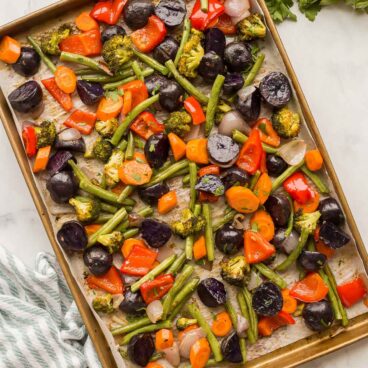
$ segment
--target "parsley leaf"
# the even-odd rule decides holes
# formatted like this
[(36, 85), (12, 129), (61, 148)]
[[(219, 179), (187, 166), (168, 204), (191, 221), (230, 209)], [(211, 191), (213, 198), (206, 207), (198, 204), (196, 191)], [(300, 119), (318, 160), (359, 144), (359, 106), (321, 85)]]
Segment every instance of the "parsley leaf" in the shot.
[(300, 10), (310, 21), (314, 21), (317, 15), (321, 9), (320, 0), (298, 0), (299, 8)]
[(289, 19), (294, 21), (298, 20), (295, 14), (291, 12), (290, 8), (293, 6), (293, 0), (266, 0), (266, 4), (270, 12), (271, 16), (275, 22), (279, 23), (285, 20), (285, 19)]

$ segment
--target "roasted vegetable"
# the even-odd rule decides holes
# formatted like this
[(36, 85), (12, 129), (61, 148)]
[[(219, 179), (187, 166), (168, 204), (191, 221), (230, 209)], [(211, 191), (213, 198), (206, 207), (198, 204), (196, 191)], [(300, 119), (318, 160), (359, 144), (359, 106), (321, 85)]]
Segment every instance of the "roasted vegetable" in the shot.
[(324, 244), (333, 249), (337, 249), (342, 247), (349, 243), (352, 238), (345, 232), (333, 223), (332, 222), (324, 221), (320, 228), (319, 234), (319, 238)]
[(21, 85), (8, 95), (8, 99), (12, 107), (17, 111), (22, 113), (37, 112), (38, 108), (42, 107), (43, 95), (42, 89), (38, 82), (31, 80)]
[(73, 29), (72, 25), (68, 24), (63, 24), (57, 29), (48, 33), (44, 34), (41, 38), (41, 48), (44, 53), (52, 55), (60, 55), (61, 51), (60, 52), (59, 46), (60, 42), (65, 39), (72, 33)]
[(101, 160), (101, 161), (106, 163), (109, 159), (112, 154), (113, 150), (113, 147), (111, 143), (107, 140), (100, 138), (98, 138), (93, 144), (91, 148), (85, 153), (84, 157), (87, 158), (95, 158)]
[(265, 101), (270, 105), (275, 108), (281, 108), (287, 105), (291, 98), (292, 92), (290, 83), (286, 75), (280, 72), (271, 72), (264, 77), (261, 81), (259, 85), (259, 89), (262, 96)]
[(150, 218), (143, 220), (141, 224), (141, 234), (142, 238), (146, 241), (148, 245), (154, 248), (159, 248), (165, 245), (172, 235), (172, 231), (170, 227), (164, 222), (160, 221)]
[(250, 268), (246, 261), (244, 256), (237, 256), (228, 260), (224, 260), (220, 263), (221, 269), (221, 275), (222, 279), (232, 285), (241, 286), (243, 285), (246, 279), (246, 273), (250, 271)]
[(120, 180), (119, 178), (118, 171), (122, 164), (124, 160), (124, 154), (121, 150), (117, 149), (115, 149), (112, 153), (108, 161), (105, 165), (104, 168), (104, 172), (106, 183), (108, 187), (113, 187), (117, 184), (118, 184)]
[(316, 211), (312, 213), (306, 213), (299, 216), (295, 219), (294, 224), (295, 229), (300, 233), (304, 231), (310, 234), (312, 234), (315, 230), (317, 226), (318, 221), (321, 215), (320, 211)]
[(181, 218), (179, 221), (175, 221), (171, 226), (172, 229), (175, 234), (183, 238), (185, 238), (190, 235), (194, 234), (202, 230), (205, 224), (205, 220), (201, 215), (195, 216), (190, 209), (183, 209)]
[(168, 133), (172, 132), (181, 137), (185, 136), (189, 132), (191, 128), (191, 124), (192, 120), (190, 114), (185, 111), (174, 111), (176, 112), (172, 112), (164, 122), (166, 131)]
[(181, 317), (181, 318), (178, 319), (176, 323), (176, 326), (178, 330), (184, 330), (188, 327), (197, 324), (197, 320), (195, 319), (193, 319)]
[(303, 309), (302, 316), (307, 327), (313, 331), (319, 332), (324, 330), (328, 328), (332, 324), (334, 319), (333, 310), (330, 302), (326, 300), (321, 301), (307, 304)]
[(98, 244), (88, 248), (84, 252), (83, 257), (84, 265), (88, 268), (89, 272), (96, 276), (100, 276), (105, 274), (111, 267), (113, 262), (113, 257), (104, 246)]
[(146, 304), (144, 302), (140, 293), (141, 292), (133, 292), (129, 289), (131, 288), (126, 288), (124, 294), (124, 300), (120, 303), (119, 308), (122, 312), (132, 315), (136, 316), (137, 315), (141, 315), (145, 313)]
[(111, 313), (114, 311), (113, 304), (113, 299), (111, 294), (107, 293), (105, 294), (96, 296), (92, 301), (92, 305), (95, 311), (105, 313)]
[(244, 41), (248, 41), (260, 38), (264, 38), (266, 35), (266, 27), (262, 20), (261, 15), (254, 13), (256, 14), (252, 14), (238, 23), (237, 27), (239, 39)]
[(280, 136), (284, 138), (292, 138), (296, 137), (299, 133), (300, 129), (300, 117), (298, 113), (293, 113), (289, 108), (285, 107), (273, 113), (272, 118), (272, 123), (273, 127)]
[(203, 33), (193, 28), (192, 27), (190, 36), (187, 42), (184, 47), (183, 52), (179, 60), (178, 67), (179, 73), (184, 76), (190, 78), (195, 78), (197, 75), (197, 68), (198, 68), (202, 58), (204, 55), (204, 50), (201, 44), (201, 41), (203, 37)]
[(201, 281), (198, 286), (197, 291), (199, 297), (203, 304), (204, 304), (208, 307), (217, 307), (224, 304), (226, 301), (226, 291), (223, 283), (214, 278), (206, 278)]
[(145, 156), (148, 163), (152, 168), (159, 169), (167, 160), (170, 146), (167, 134), (162, 133), (154, 134), (149, 137), (146, 142), (144, 149)]
[(113, 231), (112, 233), (101, 235), (97, 238), (98, 243), (103, 245), (107, 247), (110, 253), (115, 253), (120, 250), (121, 247), (124, 239), (124, 237), (122, 233), (118, 231)]
[(232, 255), (238, 252), (244, 243), (243, 235), (244, 231), (236, 228), (230, 223), (227, 223), (220, 228), (216, 233), (215, 238), (215, 243), (217, 248), (223, 253), (228, 255)]
[(101, 205), (99, 200), (95, 198), (90, 198), (78, 196), (70, 199), (69, 204), (73, 206), (76, 212), (77, 219), (82, 222), (86, 223), (95, 221), (100, 214), (101, 210)]
[(12, 64), (14, 71), (23, 76), (28, 77), (32, 76), (38, 72), (40, 65), (40, 57), (35, 50), (31, 47), (21, 47), (21, 53), (16, 63)]
[(152, 1), (148, 0), (129, 0), (124, 7), (123, 12), (123, 17), (125, 22), (132, 30), (136, 30), (145, 26), (146, 26), (149, 17), (153, 14), (154, 8)]
[(96, 122), (95, 127), (96, 131), (104, 138), (111, 138), (115, 132), (118, 127), (118, 121), (115, 117), (111, 119), (105, 121), (99, 120)]
[(133, 54), (130, 38), (128, 36), (116, 35), (104, 43), (102, 53), (103, 58), (110, 68), (114, 73), (118, 73), (119, 71), (124, 65), (127, 62), (132, 58)]
[(56, 130), (55, 123), (52, 121), (47, 120), (42, 122), (40, 126), (35, 126), (35, 130), (37, 138), (37, 148), (39, 148), (51, 145), (54, 143), (56, 136)]
[(65, 203), (76, 194), (79, 188), (76, 179), (71, 171), (62, 171), (57, 173), (48, 179), (46, 183), (46, 187), (49, 192), (51, 197), (54, 202), (59, 203)]
[(82, 224), (77, 221), (71, 220), (73, 221), (68, 221), (64, 223), (57, 233), (57, 239), (59, 243), (65, 250), (70, 251), (83, 251), (87, 245), (88, 239), (85, 229)]
[(252, 306), (256, 313), (263, 316), (267, 316), (271, 317), (277, 315), (281, 311), (283, 304), (283, 300), (281, 292), (278, 286), (271, 282), (265, 282), (256, 288), (253, 294), (252, 299)]

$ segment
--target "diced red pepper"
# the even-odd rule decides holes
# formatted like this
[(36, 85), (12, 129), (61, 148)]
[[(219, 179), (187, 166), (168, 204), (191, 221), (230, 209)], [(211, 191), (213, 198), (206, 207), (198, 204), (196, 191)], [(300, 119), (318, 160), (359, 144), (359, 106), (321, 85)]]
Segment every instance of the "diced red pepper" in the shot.
[(201, 177), (205, 175), (211, 174), (214, 175), (220, 175), (220, 170), (219, 166), (213, 164), (201, 168), (198, 172), (198, 176)]
[(276, 316), (270, 317), (264, 317), (259, 320), (258, 325), (259, 334), (262, 336), (270, 336), (273, 332), (275, 330), (283, 326), (285, 326), (291, 324), (295, 324), (295, 321), (291, 315), (285, 312), (281, 311)]
[(309, 185), (305, 177), (301, 172), (297, 172), (284, 181), (283, 186), (284, 188), (294, 200), (301, 204), (305, 204), (311, 199), (312, 195), (312, 189)]
[(291, 296), (303, 302), (310, 303), (319, 301), (325, 298), (327, 294), (329, 289), (321, 277), (318, 273), (309, 273), (305, 278), (301, 280), (294, 284), (290, 291), (290, 296)]
[(133, 32), (130, 36), (133, 43), (139, 51), (144, 53), (148, 53), (154, 49), (158, 45), (162, 42), (166, 35), (167, 31), (165, 25), (161, 20), (161, 19), (154, 15), (149, 17), (148, 22), (146, 26)]
[(35, 130), (33, 126), (29, 125), (23, 128), (22, 135), (26, 153), (28, 157), (32, 157), (36, 155), (37, 151), (37, 138)]
[(348, 308), (355, 304), (364, 298), (367, 293), (367, 288), (362, 278), (361, 277), (357, 277), (341, 285), (337, 286), (337, 290), (341, 300), (344, 306)]
[(99, 30), (93, 30), (85, 32), (78, 34), (72, 35), (63, 40), (59, 45), (61, 51), (69, 52), (85, 56), (97, 56), (101, 54), (102, 48), (101, 35)]
[(128, 0), (111, 0), (109, 1), (101, 1), (95, 4), (95, 5), (90, 13), (91, 17), (98, 21), (113, 25), (117, 23), (119, 19), (123, 9), (127, 1)]
[(69, 111), (73, 108), (73, 104), (72, 99), (70, 94), (67, 94), (62, 91), (57, 85), (54, 77), (44, 80), (42, 80), (42, 83), (48, 91), (53, 97), (62, 107), (64, 110)]
[(163, 132), (165, 128), (164, 124), (158, 122), (153, 114), (149, 112), (143, 112), (134, 121), (131, 126), (131, 130), (143, 139), (147, 140), (151, 135), (156, 134)]
[(189, 97), (184, 100), (184, 107), (187, 112), (191, 115), (192, 119), (193, 125), (199, 125), (205, 122), (206, 118), (202, 108), (199, 102), (192, 96)]
[(159, 300), (172, 288), (174, 281), (173, 275), (169, 274), (165, 274), (157, 277), (151, 281), (147, 281), (141, 285), (140, 289), (142, 297), (147, 305), (148, 304), (155, 300)]
[(193, 8), (190, 18), (192, 26), (196, 29), (202, 31), (204, 30), (220, 16), (225, 10), (223, 3), (217, 0), (208, 0), (208, 11), (204, 13), (201, 9), (201, 0), (197, 0)]
[(134, 276), (143, 276), (149, 272), (152, 268), (156, 260), (158, 253), (147, 248), (138, 245), (134, 245), (134, 246), (128, 256), (124, 261), (120, 269), (123, 274)]
[(142, 102), (148, 98), (148, 91), (146, 86), (144, 82), (140, 80), (135, 80), (130, 82), (129, 82), (119, 87), (119, 89), (124, 91), (124, 93), (128, 91), (132, 92), (132, 99), (130, 108), (131, 110)]
[(266, 152), (264, 151), (262, 151), (262, 154), (260, 164), (260, 169), (261, 173), (267, 173), (266, 156)]
[(247, 263), (252, 264), (261, 262), (271, 257), (276, 251), (275, 247), (270, 243), (259, 233), (251, 230), (247, 230), (244, 234), (244, 253)]
[(262, 145), (259, 132), (257, 129), (253, 129), (250, 134), (248, 140), (244, 144), (241, 150), (238, 158), (236, 163), (238, 167), (246, 171), (251, 174), (253, 174), (259, 169), (263, 152)]
[(101, 289), (106, 291), (112, 294), (123, 294), (123, 282), (120, 274), (116, 267), (112, 266), (107, 272), (107, 273), (101, 276), (89, 275), (86, 280), (88, 286), (92, 289)]
[(215, 21), (210, 23), (207, 28), (212, 28), (214, 27), (219, 29), (226, 35), (235, 35), (236, 33), (236, 25), (234, 25), (230, 16), (224, 13), (219, 18), (215, 19)]
[(74, 128), (78, 130), (80, 132), (85, 135), (89, 135), (92, 132), (95, 125), (96, 119), (96, 114), (79, 110), (75, 110), (64, 123), (64, 125), (70, 128)]

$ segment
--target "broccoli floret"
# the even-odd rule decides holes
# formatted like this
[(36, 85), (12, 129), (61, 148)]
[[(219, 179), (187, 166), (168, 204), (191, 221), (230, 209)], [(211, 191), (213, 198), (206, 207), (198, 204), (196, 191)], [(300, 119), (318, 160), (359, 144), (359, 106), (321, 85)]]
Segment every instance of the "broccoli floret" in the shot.
[(321, 213), (318, 211), (314, 211), (316, 212), (302, 214), (295, 219), (294, 224), (295, 229), (300, 233), (305, 232), (309, 234), (312, 234), (316, 229)]
[(178, 330), (184, 330), (186, 328), (195, 324), (197, 324), (197, 319), (191, 319), (182, 317), (178, 319), (176, 323), (176, 326)]
[(95, 158), (100, 160), (105, 163), (108, 162), (109, 159), (112, 154), (113, 150), (113, 147), (111, 143), (107, 140), (100, 138), (98, 138), (89, 149), (85, 152), (84, 157), (87, 158)]
[(101, 210), (101, 205), (99, 200), (94, 198), (90, 198), (78, 196), (69, 200), (69, 204), (73, 206), (76, 212), (77, 219), (82, 222), (88, 223), (95, 221), (99, 217)]
[(198, 232), (202, 230), (205, 225), (205, 221), (203, 217), (199, 215), (200, 216), (195, 216), (190, 209), (184, 209), (182, 212), (182, 216), (180, 220), (173, 223), (171, 227), (174, 233), (179, 236), (183, 238)]
[(167, 133), (173, 132), (174, 133), (180, 137), (184, 137), (187, 133), (188, 134), (191, 128), (192, 119), (190, 115), (190, 114), (185, 111), (174, 111), (176, 112), (172, 112), (164, 122)]
[(73, 27), (69, 24), (63, 24), (57, 29), (53, 31), (49, 32), (45, 34), (41, 37), (41, 48), (44, 53), (52, 55), (60, 55), (61, 52), (59, 46), (60, 42), (69, 37), (73, 30)]
[(204, 50), (201, 44), (201, 41), (203, 37), (203, 33), (193, 28), (191, 30), (191, 34), (188, 40), (185, 44), (182, 55), (179, 60), (178, 67), (179, 72), (184, 76), (190, 78), (195, 78), (197, 75), (197, 69), (199, 65), (204, 54)]
[(43, 121), (40, 125), (35, 127), (35, 130), (37, 138), (37, 148), (48, 146), (53, 144), (56, 137), (56, 127), (54, 121), (50, 121), (46, 120), (48, 121)]
[(93, 299), (92, 304), (93, 307), (95, 311), (105, 313), (111, 313), (114, 311), (113, 304), (113, 299), (111, 294), (107, 293), (107, 294), (97, 296)]
[(243, 41), (248, 41), (261, 38), (265, 38), (266, 34), (266, 27), (262, 20), (261, 15), (257, 14), (252, 14), (238, 23), (237, 26), (238, 31), (239, 39)]
[(131, 59), (133, 55), (131, 39), (128, 36), (116, 35), (109, 40), (104, 43), (102, 53), (103, 58), (108, 65), (111, 70), (115, 73), (119, 72), (119, 71), (124, 65), (127, 62)]
[(109, 159), (107, 163), (104, 167), (104, 172), (106, 183), (108, 187), (113, 187), (120, 182), (118, 173), (119, 169), (122, 165), (124, 160), (124, 154), (121, 150), (117, 149), (115, 149)]
[(238, 286), (243, 286), (247, 278), (247, 273), (250, 273), (250, 268), (246, 261), (244, 256), (237, 256), (228, 260), (224, 260), (220, 263), (221, 269), (221, 275), (224, 281), (228, 282), (230, 284)]
[(95, 127), (96, 131), (104, 138), (111, 138), (117, 129), (118, 127), (118, 120), (115, 118), (104, 121), (100, 120), (96, 121)]
[(273, 113), (272, 118), (272, 123), (273, 127), (280, 136), (284, 138), (292, 138), (296, 137), (299, 133), (300, 129), (300, 117), (298, 113), (295, 113), (286, 107), (284, 107), (279, 110)]
[(97, 238), (97, 242), (107, 247), (110, 253), (115, 253), (120, 250), (124, 238), (123, 234), (119, 231), (113, 231), (112, 233), (101, 235)]

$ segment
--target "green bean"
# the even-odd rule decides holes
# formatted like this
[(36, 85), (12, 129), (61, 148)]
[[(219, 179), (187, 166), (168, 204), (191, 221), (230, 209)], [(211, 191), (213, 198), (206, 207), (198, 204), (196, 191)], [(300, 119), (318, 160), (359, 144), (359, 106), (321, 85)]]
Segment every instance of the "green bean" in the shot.
[(136, 148), (140, 149), (144, 149), (145, 145), (145, 142), (139, 138), (135, 136), (134, 139), (134, 144)]
[(261, 54), (258, 55), (254, 64), (252, 68), (246, 78), (244, 84), (245, 88), (247, 86), (250, 86), (253, 82), (259, 71), (264, 61), (265, 57), (265, 55), (261, 53)]
[(189, 19), (187, 18), (184, 20), (183, 33), (179, 47), (175, 57), (174, 64), (175, 68), (177, 66), (184, 49), (184, 47), (188, 40), (190, 35), (191, 29), (191, 23)]
[(132, 109), (132, 110), (125, 118), (122, 123), (117, 129), (111, 139), (111, 143), (116, 146), (118, 145), (122, 137), (125, 133), (135, 118), (141, 113), (153, 104), (157, 102), (158, 102), (159, 96), (160, 95), (155, 95), (145, 100)]
[[(136, 79), (135, 76), (131, 76), (123, 79), (121, 79), (122, 77), (120, 75), (120, 79), (116, 81), (109, 83), (107, 83), (102, 87), (106, 90), (113, 90), (123, 85)], [(154, 70), (151, 68), (147, 68), (142, 71), (142, 76), (145, 77), (149, 76), (149, 75), (153, 74)]]
[(35, 40), (30, 36), (27, 37), (27, 38), (30, 43), (41, 59), (51, 72), (54, 74), (56, 70), (56, 67), (49, 57), (44, 54), (41, 48)]
[(127, 185), (122, 191), (119, 195), (118, 199), (118, 203), (123, 203), (127, 198), (128, 197), (134, 192), (135, 188), (135, 187), (131, 185)]
[(128, 239), (131, 238), (135, 236), (139, 233), (139, 228), (132, 228), (124, 232), (123, 233), (124, 239)]
[[(89, 68), (82, 68), (74, 70), (74, 73), (78, 76), (90, 75), (96, 72), (96, 71)], [(104, 73), (100, 73), (98, 74), (104, 75)]]
[(105, 66), (97, 61), (91, 58), (81, 55), (62, 51), (60, 55), (60, 60), (63, 61), (75, 63), (83, 65), (88, 67), (91, 69), (111, 76), (112, 74), (110, 70)]
[(94, 223), (99, 224), (103, 224), (110, 220), (111, 219), (113, 215), (111, 214), (100, 214), (98, 218), (94, 221)]
[(133, 48), (133, 53), (142, 61), (150, 67), (164, 75), (166, 75), (168, 74), (168, 70), (165, 66), (161, 64), (157, 61), (149, 56), (140, 52)]
[(127, 345), (134, 336), (144, 333), (152, 332), (157, 331), (164, 328), (169, 329), (173, 328), (172, 327), (172, 322), (170, 321), (165, 321), (154, 324), (151, 324), (137, 329), (124, 336), (124, 337), (121, 342), (122, 345)]
[(332, 309), (333, 309), (334, 315), (336, 320), (342, 320), (342, 318), (339, 306), (337, 300), (336, 296), (332, 288), (332, 286), (329, 279), (323, 270), (321, 270), (320, 269), (319, 274), (328, 288), (328, 296), (330, 300)]
[(219, 362), (223, 360), (223, 357), (221, 351), (220, 345), (217, 339), (213, 333), (209, 325), (203, 316), (198, 308), (195, 304), (189, 304), (188, 306), (188, 310), (192, 317), (193, 318), (197, 319), (199, 325), (204, 331), (206, 335), (216, 362)]
[(256, 342), (258, 339), (258, 326), (257, 315), (254, 310), (252, 306), (252, 297), (250, 293), (246, 287), (243, 287), (242, 290), (243, 296), (248, 310), (250, 321), (252, 327), (253, 335)]
[(257, 263), (259, 264), (254, 264), (254, 267), (265, 277), (276, 284), (277, 285), (282, 289), (286, 288), (287, 287), (287, 283), (286, 282), (282, 277), (262, 263)]
[(256, 342), (256, 339), (254, 335), (253, 330), (252, 324), (250, 318), (249, 312), (247, 306), (245, 302), (244, 296), (242, 292), (238, 292), (237, 295), (237, 299), (240, 309), (241, 313), (246, 320), (248, 321), (248, 325), (247, 334), (249, 342), (253, 344), (254, 343)]
[[(137, 215), (144, 217), (147, 217), (153, 214), (153, 209), (149, 206), (147, 206), (137, 211)], [(121, 223), (117, 229), (118, 231), (123, 232), (127, 230), (130, 226), (129, 219), (128, 219)]]
[(136, 321), (128, 323), (129, 324), (119, 327), (117, 327), (111, 330), (112, 335), (114, 336), (122, 334), (126, 334), (130, 332), (140, 328), (147, 325), (151, 324), (151, 322), (147, 316)]
[(172, 308), (176, 308), (185, 298), (186, 300), (187, 295), (192, 294), (196, 289), (200, 281), (198, 277), (195, 277), (188, 282), (175, 296), (173, 301), (172, 302)]
[(135, 59), (132, 64), (132, 68), (134, 73), (136, 76), (138, 80), (144, 81), (144, 77), (143, 76), (142, 71), (137, 61)]
[(197, 166), (194, 162), (190, 162), (189, 165), (190, 188), (190, 200), (189, 207), (193, 212), (196, 200), (196, 191), (195, 186), (197, 183)]
[(203, 215), (206, 222), (205, 229), (206, 248), (207, 250), (207, 257), (209, 261), (214, 261), (215, 256), (214, 255), (214, 240), (212, 226), (212, 219), (211, 208), (209, 204), (208, 203), (204, 203), (202, 207)]
[(175, 66), (173, 61), (172, 60), (168, 60), (165, 64), (168, 69), (179, 84), (187, 91), (189, 95), (193, 95), (199, 102), (203, 104), (207, 104), (209, 100), (209, 98), (200, 91), (188, 80), (184, 77), (180, 75)]
[(178, 161), (170, 166), (168, 168), (154, 176), (149, 183), (143, 187), (147, 187), (156, 184), (165, 180), (169, 178), (174, 174), (183, 169), (187, 168), (189, 164), (189, 160), (183, 159), (185, 160)]
[(125, 154), (127, 160), (132, 160), (134, 156), (134, 136), (132, 132), (130, 131), (129, 130), (128, 137), (128, 142)]
[(144, 276), (133, 284), (132, 286), (131, 284), (131, 291), (134, 292), (138, 291), (138, 290), (143, 283), (149, 280), (153, 279), (164, 271), (175, 261), (176, 257), (176, 255), (171, 255), (173, 256), (168, 257)]
[(280, 187), (287, 178), (288, 178), (301, 168), (301, 167), (304, 163), (304, 159), (302, 162), (296, 165), (288, 167), (284, 172), (273, 181), (271, 193), (272, 193)]
[(85, 191), (99, 198), (107, 201), (113, 203), (118, 203), (118, 199), (117, 195), (107, 190), (105, 190), (91, 183), (90, 181), (82, 180), (79, 184), (80, 188)]
[(193, 284), (191, 288), (189, 288), (186, 286), (185, 285), (186, 291), (186, 295), (183, 296), (181, 301), (178, 303), (177, 303), (176, 307), (172, 309), (171, 314), (170, 312), (169, 320), (174, 321), (177, 316), (183, 308), (188, 302), (192, 295), (194, 293), (199, 282), (199, 279), (196, 286)]
[(215, 232), (221, 228), (224, 225), (229, 222), (233, 220), (233, 219), (237, 213), (237, 211), (231, 209), (228, 213), (225, 213), (224, 217), (217, 222), (213, 224), (213, 232)]
[(187, 168), (185, 168), (175, 172), (166, 179), (172, 179), (178, 177), (180, 177), (187, 174), (189, 171), (189, 169)]
[(190, 182), (190, 174), (188, 174), (184, 176), (182, 180), (182, 182), (184, 186), (189, 184)]
[(118, 208), (112, 205), (105, 203), (101, 203), (101, 210), (105, 212), (107, 212), (113, 214), (117, 212)]
[(125, 140), (121, 140), (117, 147), (117, 149), (121, 150), (121, 151), (125, 152), (126, 148), (127, 148), (128, 142)]
[[(195, 235), (190, 235), (186, 237), (185, 246), (185, 251), (186, 259), (191, 260), (193, 255), (194, 236)], [(195, 204), (193, 212), (194, 216), (199, 216), (201, 212), (201, 205), (199, 204)]]
[[(237, 129), (234, 129), (232, 134), (232, 138), (237, 142), (241, 144), (245, 143), (248, 139), (248, 137)], [(275, 154), (279, 151), (277, 149), (270, 146), (264, 143), (262, 143), (263, 150), (267, 153), (270, 153)]]
[(101, 75), (97, 74), (85, 75), (81, 77), (82, 80), (90, 82), (99, 83), (110, 83), (117, 82), (124, 78), (131, 77), (135, 74), (134, 73), (133, 70), (124, 70), (123, 72), (117, 75), (111, 76)]
[(329, 194), (330, 192), (329, 188), (328, 187), (318, 175), (312, 172), (304, 165), (301, 168), (301, 170), (304, 174), (308, 176), (308, 177), (315, 185), (321, 194)]
[(258, 169), (255, 174), (252, 176), (249, 187), (250, 190), (254, 190), (255, 187), (261, 175), (261, 173)]
[(168, 269), (166, 272), (170, 274), (176, 275), (180, 270), (186, 261), (185, 254), (184, 252), (179, 255)]
[(231, 302), (230, 298), (227, 298), (225, 303), (225, 307), (229, 315), (233, 325), (233, 327), (236, 331), (238, 323), (237, 316), (236, 312)]
[(206, 114), (205, 131), (205, 135), (208, 136), (211, 132), (213, 128), (215, 121), (215, 116), (221, 91), (225, 80), (224, 76), (220, 74), (218, 74), (216, 78), (212, 87), (210, 95), (207, 106)]
[(287, 198), (289, 202), (290, 210), (290, 215), (288, 221), (287, 227), (284, 234), (285, 234), (285, 238), (289, 237), (293, 229), (294, 221), (294, 206), (291, 198), (289, 194), (287, 192)]
[(208, 11), (208, 0), (200, 0), (201, 10), (202, 12), (207, 13)]

